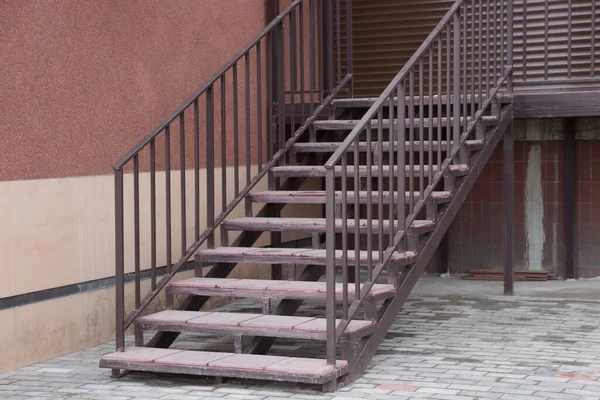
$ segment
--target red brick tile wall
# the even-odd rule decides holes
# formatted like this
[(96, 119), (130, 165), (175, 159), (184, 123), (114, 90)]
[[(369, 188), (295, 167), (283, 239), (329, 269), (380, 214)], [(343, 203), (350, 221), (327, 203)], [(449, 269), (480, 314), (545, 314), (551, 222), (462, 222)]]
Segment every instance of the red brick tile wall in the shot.
[[(515, 141), (515, 220), (516, 224), (515, 239), (515, 263), (518, 270), (530, 270), (527, 238), (526, 213), (527, 172), (529, 156), (534, 146), (540, 146), (541, 166), (544, 242), (542, 256), (542, 268), (564, 277), (565, 265), (565, 242), (564, 189), (565, 175), (563, 142), (559, 140), (546, 141)], [(488, 163), (449, 230), (449, 265), (452, 273), (465, 273), (472, 268), (499, 269), (503, 266), (502, 163), (502, 150), (500, 145)], [(577, 142), (576, 175), (566, 179), (576, 179), (575, 263), (577, 275), (581, 277), (600, 276), (600, 140), (583, 140)]]

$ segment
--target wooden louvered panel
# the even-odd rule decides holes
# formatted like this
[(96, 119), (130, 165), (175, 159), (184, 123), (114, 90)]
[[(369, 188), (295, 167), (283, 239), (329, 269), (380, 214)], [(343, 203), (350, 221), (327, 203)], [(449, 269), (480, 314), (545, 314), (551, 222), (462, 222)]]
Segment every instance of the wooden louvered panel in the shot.
[[(353, 0), (352, 4), (354, 75), (355, 96), (377, 96), (385, 87), (406, 62), (440, 20), (454, 2), (453, 0)], [(342, 11), (341, 18), (342, 22), (341, 37), (344, 44), (345, 38), (345, 13)], [(343, 60), (347, 59), (343, 48), (341, 54)], [(342, 0), (342, 10), (344, 5)]]
[[(599, 75), (592, 72), (598, 67), (598, 59), (597, 55), (600, 51), (598, 29), (593, 27), (593, 19), (600, 20), (600, 1), (590, 0), (515, 0), (515, 50), (514, 54), (515, 76), (516, 81), (545, 81), (573, 79), (586, 79)], [(571, 22), (569, 25), (569, 15), (571, 15)]]

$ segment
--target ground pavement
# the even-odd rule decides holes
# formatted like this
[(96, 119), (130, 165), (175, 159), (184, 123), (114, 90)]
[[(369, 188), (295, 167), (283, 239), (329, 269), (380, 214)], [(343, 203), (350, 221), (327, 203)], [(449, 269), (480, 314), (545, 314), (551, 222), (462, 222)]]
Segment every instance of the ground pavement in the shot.
[[(218, 385), (213, 379), (136, 373), (112, 380), (109, 370), (98, 369), (98, 359), (115, 348), (112, 342), (0, 375), (0, 399), (84, 399), (137, 400), (150, 399), (173, 400), (211, 399), (232, 400), (268, 400), (291, 399), (322, 400), (367, 399), (504, 399), (562, 399), (566, 400), (600, 399), (600, 280), (517, 283), (515, 297), (501, 296), (501, 282), (472, 282), (459, 279), (424, 276), (421, 280), (361, 379), (332, 393), (322, 393), (314, 387), (246, 380), (230, 380)], [(201, 349), (230, 348), (231, 340), (184, 334), (174, 346)], [(283, 341), (273, 348), (277, 354), (292, 354), (299, 351), (308, 354), (322, 354), (322, 347), (309, 342)], [(242, 302), (228, 307), (232, 309), (254, 309), (261, 304)], [(306, 312), (322, 309), (321, 305), (310, 304), (305, 307)]]

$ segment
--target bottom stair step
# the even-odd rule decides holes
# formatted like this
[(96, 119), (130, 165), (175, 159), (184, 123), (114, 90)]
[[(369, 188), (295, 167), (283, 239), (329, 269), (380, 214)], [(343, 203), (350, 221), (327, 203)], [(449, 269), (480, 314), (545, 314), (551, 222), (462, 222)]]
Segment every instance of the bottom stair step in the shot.
[(104, 355), (100, 361), (100, 367), (138, 371), (197, 375), (257, 379), (318, 384), (326, 383), (348, 373), (348, 363), (340, 359), (335, 366), (329, 365), (322, 359), (273, 356), (180, 350), (137, 347), (127, 348), (124, 352), (117, 352)]
[[(221, 312), (201, 312), (166, 310), (142, 317), (136, 322), (144, 329), (149, 329), (163, 331), (208, 333), (227, 335), (263, 336), (285, 338), (293, 338), (317, 340), (326, 340), (326, 319), (322, 318), (293, 316), (270, 315), (247, 313)], [(367, 320), (352, 320), (344, 333), (348, 336), (361, 337), (372, 333), (375, 327), (374, 322)]]

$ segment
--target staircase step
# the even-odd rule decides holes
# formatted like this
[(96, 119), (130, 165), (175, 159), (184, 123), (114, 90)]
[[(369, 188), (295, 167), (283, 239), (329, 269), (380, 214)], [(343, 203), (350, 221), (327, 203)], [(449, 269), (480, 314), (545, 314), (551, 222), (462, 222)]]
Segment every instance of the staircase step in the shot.
[(131, 347), (122, 352), (117, 352), (104, 355), (100, 361), (100, 367), (140, 371), (240, 378), (244, 378), (321, 384), (332, 381), (348, 372), (348, 363), (342, 360), (338, 361), (335, 366), (329, 365), (322, 359), (227, 353), (139, 347)]
[[(318, 340), (326, 340), (326, 318), (255, 314), (247, 313), (213, 312), (198, 312), (167, 310), (142, 317), (137, 322), (143, 329), (176, 332), (212, 333), (218, 335), (239, 335)], [(374, 321), (353, 320), (345, 331), (346, 336), (361, 337), (371, 334), (375, 326)]]
[[(320, 120), (314, 122), (314, 128), (322, 130), (351, 130), (359, 124), (360, 120)], [(428, 117), (421, 118), (415, 117), (413, 120), (413, 125), (416, 129), (421, 127), (426, 128), (432, 127), (437, 128), (438, 124), (439, 119), (443, 128), (449, 123), (452, 124), (454, 120), (452, 117), (432, 118), (431, 125)], [(498, 125), (498, 116), (482, 116), (481, 121), (486, 125)], [(390, 125), (390, 119), (382, 119), (382, 129), (389, 129)], [(371, 119), (371, 129), (378, 129), (378, 119)], [(405, 126), (407, 130), (410, 125), (410, 119), (405, 119)], [(398, 127), (398, 120), (394, 119), (392, 122), (394, 127)], [(460, 120), (462, 126), (465, 117), (461, 117)], [(467, 118), (469, 122), (472, 118)]]
[[(326, 170), (325, 166), (316, 166), (292, 165), (290, 166), (281, 166), (272, 168), (273, 175), (277, 177), (326, 177)], [(468, 165), (462, 164), (452, 165), (446, 171), (446, 175), (451, 176), (460, 176), (468, 174), (469, 169)], [(379, 166), (359, 166), (358, 171), (360, 177), (367, 177), (367, 172), (370, 167), (371, 173), (372, 178), (378, 178), (379, 172)], [(413, 176), (418, 177), (421, 172), (421, 167), (417, 165), (413, 167), (405, 166), (405, 176), (409, 177), (412, 169)], [(389, 165), (382, 165), (382, 174), (385, 178), (390, 176), (390, 169)], [(347, 177), (354, 177), (355, 166), (347, 166)], [(335, 166), (335, 173), (336, 177), (342, 177), (342, 166)], [(425, 165), (422, 170), (425, 177), (429, 176), (429, 166)], [(393, 173), (395, 177), (398, 173), (398, 167), (393, 167)], [(439, 170), (438, 166), (432, 166), (434, 175)]]
[[(254, 202), (265, 203), (292, 204), (326, 204), (326, 191), (263, 191), (249, 194), (250, 199)], [(435, 191), (431, 193), (431, 199), (435, 202), (440, 204), (449, 202), (452, 197), (450, 191)], [(397, 192), (392, 192), (390, 197), (390, 191), (382, 191), (382, 203), (389, 204), (390, 200), (397, 201)], [(367, 204), (367, 191), (359, 191), (359, 204)], [(355, 203), (355, 191), (347, 191), (347, 202)], [(379, 192), (374, 190), (371, 194), (373, 204), (379, 204)], [(335, 194), (336, 202), (340, 203), (342, 200), (342, 192), (338, 190)], [(405, 192), (405, 202), (410, 201), (410, 192)], [(413, 192), (414, 199), (420, 198), (420, 192)]]
[[(276, 218), (243, 217), (225, 221), (223, 225), (230, 230), (257, 231), (263, 231), (286, 232), (290, 231), (301, 232), (326, 232), (326, 218)], [(429, 232), (435, 229), (435, 222), (430, 220), (415, 220), (409, 229), (411, 233), (419, 234)], [(360, 233), (368, 233), (368, 225), (367, 220), (363, 219), (359, 221)], [(371, 233), (379, 233), (379, 220), (373, 220), (371, 226)], [(343, 219), (336, 219), (335, 224), (336, 232), (342, 232), (343, 223)], [(352, 232), (355, 227), (355, 219), (348, 219), (347, 224), (348, 232)], [(383, 231), (387, 234), (390, 230), (390, 225), (389, 221), (383, 221)]]
[[(342, 142), (307, 142), (305, 143), (297, 143), (292, 147), (293, 151), (301, 153), (308, 152), (333, 152), (342, 145)], [(484, 149), (484, 140), (468, 140), (464, 143), (467, 149), (472, 151)], [(440, 147), (445, 153), (448, 144), (445, 140), (440, 143), (433, 141), (431, 147), (429, 142), (425, 141), (423, 144), (424, 148), (428, 151), (430, 147), (437, 152)], [(367, 142), (359, 142), (359, 151), (364, 152), (368, 151), (368, 146)], [(390, 148), (390, 142), (382, 142), (382, 148), (384, 152), (389, 152)], [(419, 151), (421, 144), (420, 140), (413, 142), (413, 147), (415, 151)], [(371, 142), (371, 151), (378, 151), (379, 146), (377, 142)], [(405, 144), (406, 153), (410, 151), (410, 142), (406, 141)], [(398, 146), (397, 142), (393, 142), (393, 150), (397, 152)], [(347, 150), (352, 153), (356, 147), (352, 146)]]
[[(228, 296), (240, 298), (279, 299), (319, 300), (324, 301), (326, 297), (326, 282), (270, 280), (213, 278), (190, 278), (171, 283), (167, 287), (167, 294), (179, 294), (209, 296)], [(383, 284), (374, 284), (368, 296), (378, 301), (386, 298), (393, 297), (396, 293), (393, 285)], [(343, 293), (343, 284), (336, 283), (336, 297), (341, 300)], [(355, 297), (355, 284), (349, 284), (347, 288), (349, 297)]]
[[(363, 98), (334, 99), (331, 104), (336, 107), (347, 108), (369, 108), (377, 101), (378, 97), (367, 97)], [(439, 100), (439, 95), (433, 95), (433, 105), (437, 107)], [(430, 96), (423, 96), (423, 102), (425, 106), (430, 104)], [(446, 106), (448, 96), (445, 95), (441, 96), (442, 106)], [(418, 106), (420, 101), (420, 96), (413, 96), (415, 106)], [(499, 95), (502, 101), (506, 102), (510, 101), (510, 99), (501, 95)], [(405, 97), (405, 103), (407, 107), (410, 100), (410, 97)], [(472, 96), (468, 94), (467, 101), (470, 105)], [(398, 97), (393, 97), (394, 105), (397, 105)], [(475, 96), (475, 102), (479, 104), (479, 96)], [(388, 107), (389, 101), (385, 100), (383, 104)], [(465, 96), (460, 96), (461, 105)]]
[[(292, 248), (272, 248), (250, 247), (221, 247), (213, 249), (199, 250), (196, 254), (196, 260), (209, 263), (215, 262), (232, 263), (253, 263), (276, 264), (315, 265), (326, 265), (326, 250), (322, 249)], [(396, 252), (392, 257), (392, 261), (399, 265), (406, 265), (412, 263), (415, 258), (415, 253), (411, 252)], [(361, 265), (367, 265), (368, 261), (368, 251), (360, 251), (359, 254)], [(342, 265), (343, 261), (343, 251), (339, 249), (336, 253), (336, 264)], [(356, 252), (353, 250), (348, 252), (348, 263), (354, 263), (356, 259)], [(371, 260), (374, 264), (379, 261), (379, 252), (372, 252)]]

